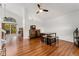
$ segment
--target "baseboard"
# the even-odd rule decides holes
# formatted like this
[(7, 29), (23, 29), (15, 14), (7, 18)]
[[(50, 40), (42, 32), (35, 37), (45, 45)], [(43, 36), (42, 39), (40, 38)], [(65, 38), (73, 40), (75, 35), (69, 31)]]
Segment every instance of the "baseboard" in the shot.
[(68, 41), (69, 42), (73, 42), (73, 40), (69, 40), (63, 39), (58, 39), (61, 40)]
[(23, 37), (23, 39), (29, 39), (29, 37)]

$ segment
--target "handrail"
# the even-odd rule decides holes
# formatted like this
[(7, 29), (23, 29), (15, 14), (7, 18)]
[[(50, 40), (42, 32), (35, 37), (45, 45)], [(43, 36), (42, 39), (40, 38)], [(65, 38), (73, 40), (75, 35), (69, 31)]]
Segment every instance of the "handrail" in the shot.
[(3, 29), (0, 29), (0, 32), (6, 33), (7, 32)]

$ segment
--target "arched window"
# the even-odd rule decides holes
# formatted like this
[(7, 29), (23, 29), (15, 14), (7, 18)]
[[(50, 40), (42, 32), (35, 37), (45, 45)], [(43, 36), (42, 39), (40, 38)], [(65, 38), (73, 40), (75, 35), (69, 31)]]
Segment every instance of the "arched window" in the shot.
[(9, 22), (15, 22), (16, 24), (16, 20), (14, 18), (10, 17), (4, 17), (4, 21)]
[(9, 34), (16, 33), (16, 20), (14, 18), (10, 17), (4, 17), (3, 24), (2, 22), (2, 27), (6, 32), (6, 34)]

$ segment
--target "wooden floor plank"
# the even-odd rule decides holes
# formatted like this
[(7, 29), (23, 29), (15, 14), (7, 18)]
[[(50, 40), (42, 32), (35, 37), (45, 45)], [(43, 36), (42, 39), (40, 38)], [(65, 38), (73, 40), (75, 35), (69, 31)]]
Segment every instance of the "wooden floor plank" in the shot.
[(71, 55), (78, 56), (79, 54), (79, 48), (78, 48), (75, 46), (74, 45), (72, 42), (68, 42), (63, 40), (59, 40), (59, 44), (58, 41), (56, 44), (52, 44), (52, 46), (46, 44), (42, 42), (41, 43), (41, 38), (38, 38), (34, 39), (30, 39), (32, 40), (26, 39), (18, 40), (20, 39), (18, 39), (11, 43), (6, 45), (7, 51), (7, 56), (12, 56), (10, 55), (14, 56), (18, 55), (16, 56), (73, 56)]

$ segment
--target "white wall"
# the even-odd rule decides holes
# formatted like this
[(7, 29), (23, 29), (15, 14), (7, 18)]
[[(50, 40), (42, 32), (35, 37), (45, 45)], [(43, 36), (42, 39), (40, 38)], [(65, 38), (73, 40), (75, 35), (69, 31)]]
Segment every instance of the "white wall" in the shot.
[[(6, 11), (6, 15), (7, 17), (11, 17), (15, 18), (18, 25), (18, 26), (22, 27), (22, 18), (17, 15), (16, 14), (11, 12), (7, 10)], [(0, 9), (0, 17), (3, 17), (3, 14), (1, 8)], [(19, 21), (18, 22), (18, 20), (19, 20)]]
[(42, 25), (44, 29), (45, 32), (50, 32), (48, 33), (56, 32), (60, 39), (73, 42), (73, 32), (77, 26), (78, 28), (79, 26), (79, 10), (77, 10), (77, 11), (66, 14), (58, 17), (54, 19), (48, 19), (47, 21), (47, 19), (44, 21), (43, 21)]
[(28, 10), (26, 11), (25, 20), (25, 32), (24, 30), (26, 38), (30, 37), (29, 36), (29, 30), (31, 25), (36, 25), (36, 26), (37, 29), (41, 29), (41, 32), (43, 32), (43, 27), (40, 25), (42, 24), (41, 19), (40, 19), (35, 16), (34, 17), (34, 13), (33, 16), (28, 14)]
[(38, 17), (36, 13), (35, 14), (36, 10), (33, 8), (31, 8), (32, 6), (35, 7), (33, 5), (29, 8), (23, 8), (25, 9), (25, 13), (23, 14), (26, 14), (22, 16), (25, 16), (25, 29), (24, 34), (25, 32), (25, 37), (28, 38), (29, 36), (29, 30), (31, 25), (36, 25), (37, 30), (38, 29), (41, 29), (41, 32), (43, 32), (43, 27), (41, 26), (42, 24), (42, 20), (39, 18)]
[[(12, 17), (16, 19), (17, 25), (18, 27), (22, 27), (22, 17), (20, 17), (14, 13), (7, 10), (6, 11), (6, 16), (8, 17)], [(4, 17), (3, 12), (2, 10), (4, 9), (0, 8), (0, 16), (1, 18)]]

